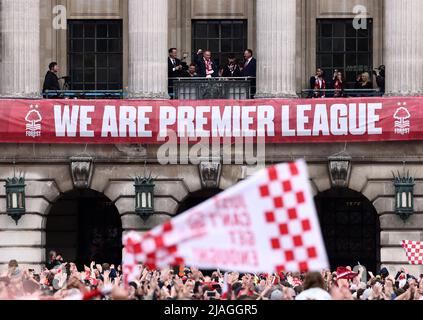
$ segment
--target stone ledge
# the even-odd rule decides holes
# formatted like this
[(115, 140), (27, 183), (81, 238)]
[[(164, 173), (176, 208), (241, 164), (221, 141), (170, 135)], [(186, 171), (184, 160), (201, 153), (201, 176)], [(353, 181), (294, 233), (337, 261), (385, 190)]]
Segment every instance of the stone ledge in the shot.
[[(25, 200), (26, 212), (40, 213), (41, 215), (45, 215), (47, 214), (47, 210), (49, 207), (49, 202), (43, 198), (29, 198), (27, 196)], [(6, 202), (5, 198), (0, 198), (0, 212), (6, 212)]]
[(20, 261), (36, 264), (44, 262), (45, 258), (45, 249), (41, 248), (25, 248), (15, 247), (1, 248), (0, 246), (0, 263), (8, 263), (11, 259), (15, 259), (19, 262)]
[[(160, 198), (154, 197), (154, 208), (156, 212), (165, 213), (172, 215), (176, 214), (179, 204), (174, 199), (170, 198)], [(135, 198), (120, 198), (115, 204), (120, 214), (131, 213), (135, 211)]]
[(45, 231), (0, 231), (0, 247), (3, 246), (41, 246), (45, 244)]
[(402, 230), (413, 229), (411, 230), (423, 229), (423, 214), (419, 213), (413, 214), (409, 219), (404, 222), (400, 217), (393, 213), (385, 214), (380, 217), (380, 224), (381, 230), (387, 230), (385, 229), (396, 231)]
[[(178, 200), (178, 201), (182, 201), (188, 194), (188, 192), (184, 186), (182, 181), (166, 181), (156, 180), (155, 185), (154, 196), (172, 196)], [(111, 181), (105, 191), (105, 195), (112, 201), (116, 201), (120, 196), (134, 197), (135, 192), (134, 185), (134, 181)]]
[(386, 267), (389, 271), (390, 275), (394, 276), (395, 278), (396, 273), (401, 270), (402, 266), (403, 267), (411, 274), (417, 277), (421, 274), (423, 273), (423, 266), (415, 265), (410, 265), (407, 263), (400, 264), (402, 263), (396, 264), (383, 264), (382, 262), (382, 267)]
[(122, 228), (125, 230), (132, 229), (141, 230), (145, 230), (147, 231), (171, 219), (171, 217), (167, 215), (159, 214), (155, 214), (145, 221), (142, 218), (135, 214), (129, 214), (121, 217), (122, 223)]
[(42, 229), (45, 227), (44, 224), (46, 222), (46, 218), (42, 216), (28, 213), (22, 216), (17, 225), (13, 219), (5, 213), (0, 213), (0, 223), (1, 229), (6, 229), (10, 230), (19, 229), (25, 229), (30, 231), (36, 229)]
[(398, 246), (401, 242), (403, 240), (422, 241), (423, 239), (423, 232), (415, 231), (382, 231), (381, 234), (381, 246)]
[(390, 248), (382, 247), (381, 250), (381, 262), (383, 263), (384, 261), (408, 264), (408, 260), (405, 253), (404, 249), (401, 247)]

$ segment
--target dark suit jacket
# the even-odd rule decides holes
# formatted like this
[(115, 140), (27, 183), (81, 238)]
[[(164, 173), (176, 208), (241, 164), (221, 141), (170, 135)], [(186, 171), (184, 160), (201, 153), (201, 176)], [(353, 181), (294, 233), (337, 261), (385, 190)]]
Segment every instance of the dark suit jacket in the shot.
[(255, 58), (252, 58), (249, 64), (245, 67), (244, 66), (243, 72), (243, 76), (248, 77), (256, 77), (257, 62)]
[[(173, 65), (171, 60), (168, 56), (168, 77), (170, 78), (174, 78), (181, 77), (181, 71), (183, 70), (177, 70), (173, 71), (174, 65)], [(181, 60), (177, 59), (175, 59), (176, 65), (177, 66), (181, 65)]]
[(223, 70), (223, 72), (222, 76), (225, 77), (241, 77), (242, 75), (242, 74), (241, 70), (240, 70), (238, 65), (236, 65), (233, 74), (230, 70), (228, 65), (226, 65)]
[(43, 86), (43, 93), (47, 92), (45, 91), (48, 90), (61, 90), (59, 83), (59, 80), (57, 76), (54, 72), (48, 71), (45, 77), (45, 80)]
[[(194, 58), (195, 58), (195, 62), (197, 66), (197, 71), (198, 77), (207, 77), (206, 68), (205, 62), (202, 55), (195, 55)], [(212, 66), (214, 73), (213, 71), (212, 77), (218, 77), (218, 66), (215, 61), (212, 60)]]

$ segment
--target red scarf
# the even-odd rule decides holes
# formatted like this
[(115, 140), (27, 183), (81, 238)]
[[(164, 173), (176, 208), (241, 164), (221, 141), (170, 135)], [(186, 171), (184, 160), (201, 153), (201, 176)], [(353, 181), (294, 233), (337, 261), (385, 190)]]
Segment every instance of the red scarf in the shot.
[(208, 60), (204, 58), (206, 69), (206, 76), (212, 76), (214, 72), (213, 67), (213, 63), (210, 58), (209, 60)]
[(335, 83), (334, 89), (335, 88), (337, 90), (342, 90), (343, 88), (343, 83), (341, 81), (337, 80)]
[(324, 79), (322, 77), (321, 81), (321, 85), (320, 83), (320, 79), (316, 77), (315, 84), (314, 90), (315, 89), (319, 90), (324, 89), (326, 89), (326, 83)]

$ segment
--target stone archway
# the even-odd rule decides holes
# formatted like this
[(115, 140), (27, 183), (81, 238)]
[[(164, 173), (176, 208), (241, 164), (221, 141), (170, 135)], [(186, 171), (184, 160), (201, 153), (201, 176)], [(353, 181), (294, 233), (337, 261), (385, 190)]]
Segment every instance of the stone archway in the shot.
[(219, 189), (204, 189), (193, 193), (190, 193), (180, 204), (178, 208), (177, 214), (180, 214), (196, 206), (218, 194), (223, 191)]
[(315, 198), (316, 206), (327, 251), (332, 270), (338, 266), (354, 266), (359, 263), (371, 271), (377, 271), (380, 264), (380, 224), (377, 212), (373, 205), (365, 196), (358, 192), (345, 188), (333, 188), (333, 189), (320, 193)]
[(56, 200), (50, 209), (46, 223), (46, 255), (51, 249), (63, 254), (64, 260), (76, 262), (80, 268), (83, 264), (89, 265), (89, 262), (93, 260), (97, 263), (109, 263), (120, 264), (122, 257), (122, 225), (120, 216), (115, 204), (103, 194), (90, 189), (83, 189), (69, 191)]

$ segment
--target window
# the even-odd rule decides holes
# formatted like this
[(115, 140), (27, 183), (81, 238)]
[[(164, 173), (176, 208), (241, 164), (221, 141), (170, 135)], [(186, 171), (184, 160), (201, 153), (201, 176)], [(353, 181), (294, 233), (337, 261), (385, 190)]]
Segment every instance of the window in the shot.
[(245, 49), (247, 49), (247, 20), (197, 20), (193, 22), (193, 51), (197, 52), (198, 49), (211, 50), (214, 59), (218, 65), (224, 65), (231, 54), (235, 55), (238, 61), (243, 61), (243, 54)]
[(122, 90), (122, 71), (123, 65), (122, 58), (123, 54), (122, 41), (122, 20), (70, 20), (68, 31), (68, 63), (70, 71), (71, 83), (71, 89), (76, 90)]
[(346, 80), (346, 88), (353, 88), (358, 74), (367, 71), (371, 76), (373, 68), (373, 50), (372, 45), (373, 41), (372, 28), (372, 20), (368, 18), (367, 25), (367, 30), (362, 29), (356, 30), (353, 26), (353, 19), (326, 19), (317, 21), (317, 66), (322, 68), (325, 72), (327, 78), (331, 78), (334, 70), (337, 69), (343, 72), (344, 77)]

